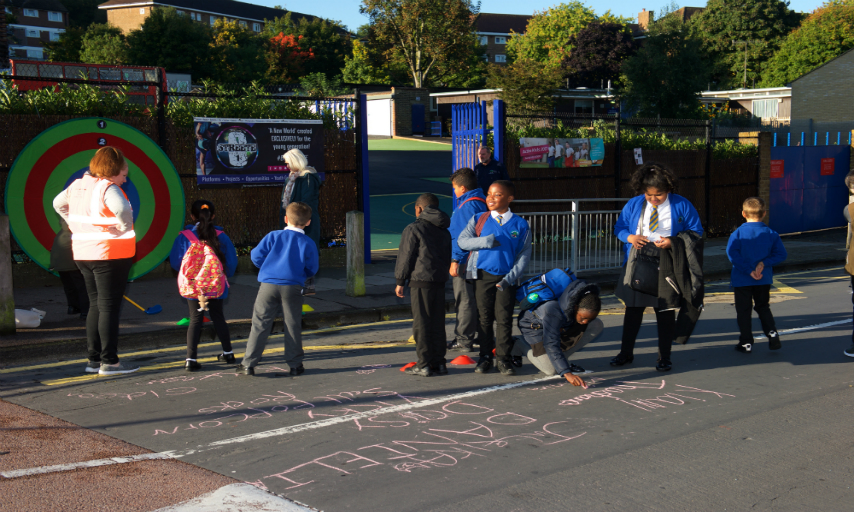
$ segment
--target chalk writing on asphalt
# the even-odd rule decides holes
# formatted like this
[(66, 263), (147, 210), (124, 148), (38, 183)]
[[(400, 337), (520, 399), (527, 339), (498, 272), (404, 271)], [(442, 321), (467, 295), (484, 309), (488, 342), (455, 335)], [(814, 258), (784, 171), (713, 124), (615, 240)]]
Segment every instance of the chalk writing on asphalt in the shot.
[[(567, 406), (579, 406), (592, 399), (610, 399), (647, 412), (670, 406), (678, 406), (697, 401), (705, 402), (714, 398), (735, 397), (735, 395), (698, 388), (677, 384), (666, 390), (666, 380), (661, 380), (660, 384), (628, 381), (623, 381), (619, 384), (576, 396), (572, 398), (562, 400), (558, 405)], [(639, 398), (634, 398), (626, 394), (638, 390), (654, 390), (653, 396), (643, 396)]]
[(84, 393), (74, 392), (68, 393), (67, 397), (74, 397), (84, 399), (126, 399), (131, 401), (145, 396), (159, 398), (169, 396), (176, 396), (189, 394), (197, 391), (196, 387), (180, 387), (159, 391), (150, 390), (146, 391), (138, 391), (130, 393)]
[(391, 367), (393, 365), (383, 364), (374, 364), (372, 365), (366, 365), (359, 368), (356, 372), (358, 374), (365, 375), (374, 373), (378, 369)]

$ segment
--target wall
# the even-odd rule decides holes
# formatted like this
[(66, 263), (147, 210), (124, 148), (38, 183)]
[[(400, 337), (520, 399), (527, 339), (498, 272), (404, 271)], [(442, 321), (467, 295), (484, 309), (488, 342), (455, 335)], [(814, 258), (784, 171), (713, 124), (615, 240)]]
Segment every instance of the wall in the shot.
[(848, 52), (791, 83), (792, 91), (792, 101), (791, 112), (793, 132), (808, 131), (802, 127), (809, 126), (809, 122), (854, 122), (854, 50)]
[(433, 113), (430, 110), (430, 103), (429, 90), (422, 88), (398, 87), (392, 87), (392, 118), (393, 136), (402, 136), (407, 137), (413, 135), (412, 128), (412, 105), (417, 104), (424, 105), (425, 111), (425, 133), (429, 133), (429, 123), (431, 122)]
[(150, 15), (151, 7), (130, 7), (128, 8), (117, 8), (107, 10), (107, 17), (108, 23), (120, 29), (126, 34), (133, 30), (138, 29), (143, 23), (146, 18)]

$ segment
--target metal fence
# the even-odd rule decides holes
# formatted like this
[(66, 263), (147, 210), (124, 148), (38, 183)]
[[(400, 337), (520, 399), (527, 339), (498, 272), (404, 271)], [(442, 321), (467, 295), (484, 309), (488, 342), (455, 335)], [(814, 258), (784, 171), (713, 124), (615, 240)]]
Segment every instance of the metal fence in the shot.
[(623, 259), (623, 244), (614, 236), (614, 226), (622, 209), (589, 209), (597, 208), (605, 202), (620, 206), (629, 200), (620, 198), (595, 199), (521, 200), (512, 202), (517, 211), (519, 205), (537, 210), (547, 206), (561, 206), (570, 209), (563, 211), (534, 211), (517, 213), (529, 223), (532, 235), (532, 256), (524, 275), (537, 275), (556, 268), (571, 268), (577, 273), (617, 269), (621, 267)]

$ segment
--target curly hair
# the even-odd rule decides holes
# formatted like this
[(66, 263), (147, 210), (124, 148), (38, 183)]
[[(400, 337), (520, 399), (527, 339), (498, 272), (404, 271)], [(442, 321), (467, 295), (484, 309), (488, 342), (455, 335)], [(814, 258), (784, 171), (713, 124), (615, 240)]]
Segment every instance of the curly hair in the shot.
[(601, 300), (598, 293), (592, 291), (586, 293), (579, 302), (578, 307), (578, 311), (589, 311), (598, 314), (601, 309)]
[(664, 192), (671, 193), (676, 192), (676, 183), (677, 179), (674, 173), (667, 167), (662, 164), (654, 162), (648, 162), (636, 170), (632, 175), (630, 180), (630, 184), (632, 188), (636, 193), (641, 194), (645, 193), (648, 188), (655, 188)]

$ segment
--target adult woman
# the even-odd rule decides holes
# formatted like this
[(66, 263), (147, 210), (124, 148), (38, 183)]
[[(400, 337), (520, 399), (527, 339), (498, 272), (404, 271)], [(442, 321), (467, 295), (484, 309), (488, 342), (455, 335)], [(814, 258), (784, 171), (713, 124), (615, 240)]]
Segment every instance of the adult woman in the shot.
[(72, 250), (74, 259), (84, 278), (90, 304), (87, 320), (88, 363), (84, 371), (106, 375), (136, 372), (140, 367), (119, 362), (117, 350), (120, 307), (135, 252), (135, 234), (133, 230), (133, 211), (127, 197), (120, 187), (127, 180), (128, 166), (120, 149), (107, 146), (98, 150), (90, 162), (89, 171), (56, 196), (53, 202), (54, 209), (68, 224), (72, 234)]
[(292, 202), (303, 202), (309, 205), (312, 210), (311, 223), (305, 228), (305, 234), (311, 238), (319, 248), (320, 231), (319, 200), (319, 192), (321, 185), (321, 180), (316, 170), (308, 165), (307, 157), (298, 149), (293, 149), (284, 154), (284, 159), (290, 169), (290, 174), (283, 190), (280, 218), (281, 227), (284, 227), (284, 218), (287, 205)]
[(672, 343), (675, 337), (676, 323), (676, 310), (662, 308), (658, 297), (636, 291), (625, 284), (626, 265), (631, 248), (638, 250), (651, 243), (661, 250), (670, 250), (671, 244), (670, 237), (686, 230), (694, 231), (702, 237), (703, 229), (698, 215), (692, 204), (686, 199), (674, 193), (676, 189), (676, 178), (672, 171), (658, 163), (650, 162), (636, 170), (631, 178), (631, 186), (639, 195), (628, 201), (615, 225), (615, 236), (625, 244), (623, 268), (615, 293), (625, 304), (626, 312), (624, 317), (621, 350), (609, 363), (613, 366), (621, 366), (632, 362), (634, 345), (642, 322), (644, 309), (648, 307), (654, 308), (657, 322), (659, 355), (656, 370), (668, 371), (673, 367), (670, 359)]

